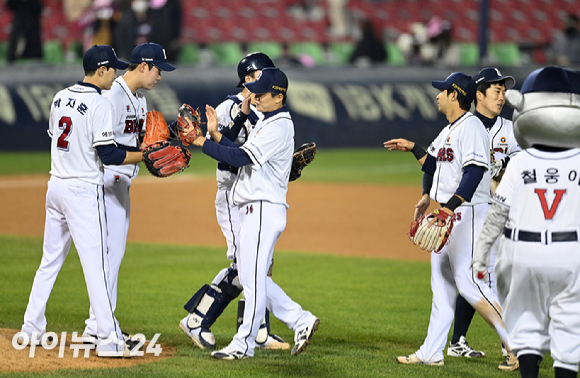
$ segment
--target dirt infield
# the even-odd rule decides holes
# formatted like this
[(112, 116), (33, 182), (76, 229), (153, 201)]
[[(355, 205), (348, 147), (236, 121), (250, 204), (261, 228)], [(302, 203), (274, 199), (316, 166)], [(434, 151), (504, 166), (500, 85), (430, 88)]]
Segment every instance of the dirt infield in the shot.
[[(280, 250), (326, 253), (348, 256), (360, 256), (428, 261), (430, 255), (412, 245), (406, 234), (412, 217), (414, 207), (420, 196), (420, 187), (394, 187), (374, 185), (311, 184), (298, 181), (290, 184), (288, 199), (289, 205), (287, 227), (277, 245)], [(224, 246), (224, 239), (216, 220), (214, 202), (216, 190), (215, 180), (178, 175), (167, 179), (143, 177), (134, 180), (131, 188), (132, 206), (129, 242), (145, 242)], [(0, 179), (0, 207), (6, 216), (0, 218), (0, 234), (31, 236), (43, 236), (45, 214), (45, 198), (48, 176), (19, 176)], [(7, 357), (0, 360), (0, 372), (15, 371), (38, 371), (68, 368), (76, 369), (118, 367), (150, 362), (168, 357), (174, 352), (165, 345), (163, 356), (157, 357), (149, 355), (132, 359), (99, 359), (93, 354), (88, 358), (73, 358), (71, 349), (62, 359), (53, 357), (58, 354), (57, 348), (49, 352), (39, 347), (36, 358), (28, 358), (28, 349), (17, 350), (12, 347), (12, 337), (18, 330), (0, 330), (0, 355)], [(175, 234), (174, 224), (191, 226), (192, 231)], [(156, 222), (149, 221), (155, 212)]]

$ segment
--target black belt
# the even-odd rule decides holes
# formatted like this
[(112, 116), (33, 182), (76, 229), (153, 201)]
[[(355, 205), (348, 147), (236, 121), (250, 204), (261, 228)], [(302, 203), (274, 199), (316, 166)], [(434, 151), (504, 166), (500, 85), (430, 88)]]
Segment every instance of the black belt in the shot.
[[(578, 235), (577, 231), (565, 232), (545, 232), (545, 237), (543, 242), (542, 239), (542, 233), (538, 232), (532, 232), (520, 230), (515, 231), (511, 229), (506, 227), (504, 230), (504, 235), (505, 237), (515, 241), (537, 242), (541, 242), (548, 245), (547, 241), (551, 239), (551, 242), (574, 242), (578, 241)], [(548, 235), (552, 237), (548, 240)]]

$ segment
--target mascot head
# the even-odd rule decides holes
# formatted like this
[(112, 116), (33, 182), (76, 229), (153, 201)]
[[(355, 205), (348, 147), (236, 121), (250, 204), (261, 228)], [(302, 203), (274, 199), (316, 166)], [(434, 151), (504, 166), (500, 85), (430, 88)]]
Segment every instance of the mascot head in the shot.
[(529, 148), (535, 145), (541, 145), (564, 148), (575, 148), (580, 147), (580, 72), (562, 67), (551, 66), (535, 70), (525, 80), (520, 91), (511, 89), (506, 92), (506, 101), (514, 110), (512, 119), (514, 126), (515, 137), (522, 148)]

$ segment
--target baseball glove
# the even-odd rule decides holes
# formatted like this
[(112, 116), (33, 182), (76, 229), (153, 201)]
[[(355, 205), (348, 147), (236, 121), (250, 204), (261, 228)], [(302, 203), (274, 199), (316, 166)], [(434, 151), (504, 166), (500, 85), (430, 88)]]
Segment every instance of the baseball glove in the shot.
[(316, 144), (313, 142), (303, 144), (294, 152), (290, 174), (289, 181), (294, 181), (299, 178), (304, 167), (308, 166), (314, 159), (316, 152), (317, 154)]
[[(432, 213), (412, 222), (409, 236), (411, 241), (422, 249), (429, 251), (439, 252), (447, 242), (452, 230), (454, 217), (441, 209), (437, 209)], [(443, 224), (442, 225), (438, 224), (440, 220)]]
[(141, 148), (143, 153), (143, 162), (148, 171), (155, 177), (167, 177), (175, 173), (180, 172), (188, 167), (191, 156), (190, 152), (186, 149), (177, 146), (173, 146), (167, 141), (170, 135), (166, 121), (160, 112), (154, 110), (147, 113), (146, 128), (145, 134)]
[(192, 144), (194, 140), (195, 140), (202, 135), (202, 131), (199, 125), (201, 124), (199, 109), (195, 110), (188, 104), (183, 104), (179, 109), (178, 113), (177, 122), (177, 128), (179, 132), (179, 136), (184, 146), (188, 146)]

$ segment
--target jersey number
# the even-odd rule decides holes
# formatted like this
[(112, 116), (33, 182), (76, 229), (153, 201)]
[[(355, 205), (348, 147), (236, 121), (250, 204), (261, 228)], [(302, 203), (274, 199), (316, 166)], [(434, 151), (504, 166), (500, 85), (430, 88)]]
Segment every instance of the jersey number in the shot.
[(72, 127), (72, 121), (70, 117), (62, 117), (59, 121), (59, 128), (62, 132), (58, 139), (57, 144), (57, 148), (62, 150), (69, 151), (69, 144), (68, 139), (70, 135)]
[(554, 189), (555, 197), (551, 207), (548, 206), (545, 194), (546, 194), (547, 190), (545, 189), (535, 189), (535, 192), (538, 196), (544, 213), (545, 219), (552, 219), (554, 216), (563, 196), (566, 192), (566, 190), (558, 189)]

